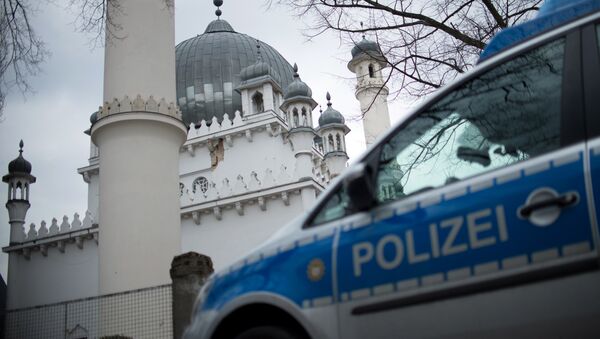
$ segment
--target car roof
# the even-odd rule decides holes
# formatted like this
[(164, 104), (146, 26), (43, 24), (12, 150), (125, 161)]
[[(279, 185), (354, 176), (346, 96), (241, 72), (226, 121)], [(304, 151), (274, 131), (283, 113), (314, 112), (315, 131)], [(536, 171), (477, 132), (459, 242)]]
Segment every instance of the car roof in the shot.
[(494, 36), (481, 54), (478, 63), (479, 63), (507, 49), (531, 38), (575, 20), (589, 14), (600, 11), (600, 0), (546, 0), (535, 18), (522, 24), (504, 29)]

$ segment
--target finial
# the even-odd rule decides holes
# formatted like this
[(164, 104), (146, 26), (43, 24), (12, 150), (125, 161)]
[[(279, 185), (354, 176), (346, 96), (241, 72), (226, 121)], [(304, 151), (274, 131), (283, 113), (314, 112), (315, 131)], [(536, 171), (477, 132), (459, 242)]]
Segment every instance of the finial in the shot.
[(332, 106), (331, 100), (331, 96), (329, 92), (326, 93), (326, 98), (328, 102), (327, 104), (329, 107)]
[(19, 144), (20, 150), (19, 148), (19, 153), (22, 154), (23, 150), (24, 144), (23, 140), (21, 139)]
[(323, 106), (319, 105), (319, 111), (321, 115), (323, 111), (322, 108), (322, 107)]
[(260, 43), (258, 39), (256, 41), (257, 45), (256, 43), (257, 53), (257, 59), (258, 61), (262, 61), (262, 58), (260, 50)]
[(222, 6), (223, 2), (222, 0), (213, 0), (213, 3), (216, 7), (217, 5), (217, 11), (216, 9), (215, 13), (217, 16), (219, 20), (222, 14), (222, 12), (219, 7)]
[(294, 77), (299, 77), (298, 71), (298, 67), (296, 63), (294, 63), (293, 68), (294, 73)]
[[(362, 21), (360, 22), (361, 30), (365, 29), (363, 27), (363, 23)], [(363, 30), (362, 34), (363, 32), (362, 37), (364, 39), (366, 39), (365, 33)]]

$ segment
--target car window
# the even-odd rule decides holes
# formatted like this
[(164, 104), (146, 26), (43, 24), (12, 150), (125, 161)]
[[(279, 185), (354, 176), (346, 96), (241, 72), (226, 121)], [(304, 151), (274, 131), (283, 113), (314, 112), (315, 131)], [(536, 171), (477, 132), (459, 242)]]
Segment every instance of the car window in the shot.
[(542, 154), (560, 147), (561, 103), (561, 88), (565, 39), (560, 39), (514, 58), (467, 82), (421, 113), (387, 142), (382, 147), (377, 178), (378, 202), (386, 202), (422, 191), (438, 187)]
[(312, 220), (310, 224), (313, 225), (325, 223), (333, 220), (338, 219), (348, 214), (349, 210), (349, 198), (346, 193), (343, 185), (339, 185), (335, 191), (322, 206), (320, 210)]
[(597, 25), (596, 28), (597, 33), (598, 45), (597, 43), (599, 50), (600, 53), (600, 25)]

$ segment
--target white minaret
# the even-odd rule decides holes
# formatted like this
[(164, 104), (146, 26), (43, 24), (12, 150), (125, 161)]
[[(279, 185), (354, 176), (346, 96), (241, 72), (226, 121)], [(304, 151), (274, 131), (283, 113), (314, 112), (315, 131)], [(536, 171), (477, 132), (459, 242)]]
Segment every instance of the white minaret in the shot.
[[(298, 66), (294, 63), (294, 80), (288, 85), (284, 91), (283, 102), (280, 108), (287, 116), (287, 120), (289, 128), (287, 136), (293, 148), (296, 159), (294, 174), (295, 179), (300, 181), (313, 179), (312, 149), (316, 133), (313, 127), (312, 118), (312, 112), (317, 105), (312, 96), (312, 90), (300, 78), (298, 72)], [(310, 186), (301, 190), (301, 194), (304, 210), (308, 210), (312, 205), (316, 197), (316, 190)]]
[(318, 120), (319, 126), (317, 132), (322, 139), (324, 160), (330, 173), (331, 178), (338, 176), (346, 167), (348, 159), (346, 148), (345, 135), (349, 133), (350, 129), (345, 125), (345, 119), (341, 113), (332, 107), (330, 92), (327, 92), (326, 96), (328, 108), (322, 113)]
[(178, 195), (179, 150), (186, 138), (186, 130), (175, 102), (175, 65), (174, 10), (172, 0), (120, 0), (108, 3), (107, 13), (114, 25), (107, 27), (107, 39), (105, 51), (104, 103), (91, 130), (91, 137), (99, 152), (99, 294), (105, 294), (165, 284), (170, 282), (169, 271), (172, 258), (180, 253), (180, 209)]
[[(27, 212), (30, 207), (29, 198), (31, 184), (36, 182), (36, 178), (31, 173), (32, 166), (22, 155), (24, 145), (22, 139), (19, 144), (20, 148), (18, 157), (9, 163), (8, 168), (9, 174), (2, 176), (2, 181), (8, 184), (8, 197), (6, 205), (9, 214), (10, 234), (9, 246), (19, 245), (26, 240), (24, 225)], [(9, 310), (19, 304), (19, 296), (17, 287), (19, 283), (18, 276), (13, 270), (17, 270), (20, 253), (16, 251), (9, 251), (8, 256), (7, 305)]]
[(363, 126), (367, 148), (374, 142), (377, 138), (390, 128), (390, 120), (387, 102), (387, 98), (389, 91), (386, 86), (381, 72), (387, 65), (377, 43), (367, 40), (363, 35), (363, 39), (355, 45), (351, 52), (352, 58), (348, 65), (348, 69), (356, 74), (357, 80), (356, 90), (355, 94), (360, 103), (363, 120)]
[(9, 245), (16, 245), (22, 243), (25, 239), (25, 231), (23, 227), (25, 223), (25, 219), (27, 212), (30, 207), (29, 198), (29, 189), (31, 184), (36, 182), (36, 178), (31, 173), (31, 165), (22, 155), (24, 143), (21, 139), (19, 146), (19, 156), (8, 164), (9, 173), (2, 178), (3, 182), (8, 183), (8, 196), (6, 206), (9, 213), (10, 235)]

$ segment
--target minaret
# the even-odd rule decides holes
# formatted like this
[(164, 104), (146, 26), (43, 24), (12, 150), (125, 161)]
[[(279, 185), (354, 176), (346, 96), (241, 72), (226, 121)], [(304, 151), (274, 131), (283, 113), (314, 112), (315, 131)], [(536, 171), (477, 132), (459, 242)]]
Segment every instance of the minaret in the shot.
[(8, 164), (8, 169), (9, 173), (2, 178), (3, 182), (8, 183), (8, 197), (6, 207), (9, 213), (10, 235), (10, 245), (15, 245), (21, 243), (25, 240), (25, 231), (23, 227), (25, 223), (25, 219), (27, 212), (30, 207), (29, 198), (29, 189), (31, 184), (36, 182), (36, 178), (31, 173), (32, 166), (22, 155), (24, 143), (21, 139), (19, 146), (19, 156)]
[[(288, 138), (293, 148), (296, 159), (294, 174), (295, 179), (301, 181), (313, 179), (312, 149), (316, 133), (313, 127), (312, 118), (312, 112), (317, 105), (312, 96), (312, 91), (307, 84), (302, 81), (298, 73), (298, 66), (294, 63), (294, 80), (288, 85), (284, 91), (284, 100), (280, 108), (287, 116), (287, 120), (289, 128), (288, 134)], [(306, 188), (301, 191), (304, 211), (311, 207), (316, 197), (316, 192), (314, 188)]]
[[(30, 207), (29, 198), (31, 184), (36, 182), (36, 178), (31, 174), (32, 166), (22, 155), (24, 145), (22, 139), (19, 144), (19, 156), (8, 164), (8, 169), (9, 173), (2, 178), (2, 181), (8, 184), (8, 197), (6, 205), (9, 215), (10, 232), (9, 239), (9, 246), (18, 245), (25, 241), (25, 234), (24, 225), (27, 212)], [(7, 305), (9, 309), (15, 307), (19, 301), (19, 297), (18, 293), (10, 293), (18, 291), (18, 288), (11, 290), (19, 284), (19, 275), (13, 270), (18, 270), (19, 256), (23, 257), (18, 251), (10, 251), (8, 254), (8, 267), (7, 286), (8, 290), (7, 297)]]
[(348, 69), (356, 74), (357, 80), (356, 90), (355, 94), (360, 103), (363, 120), (363, 126), (367, 148), (381, 135), (390, 128), (390, 120), (387, 102), (387, 98), (389, 91), (386, 86), (381, 72), (387, 65), (377, 43), (367, 40), (363, 34), (363, 39), (355, 45), (351, 52), (352, 58), (348, 65)]
[(169, 271), (172, 258), (181, 252), (180, 211), (178, 196), (179, 150), (186, 138), (186, 130), (175, 102), (175, 59), (174, 10), (172, 1), (158, 0), (120, 0), (107, 2), (107, 14), (113, 22), (106, 30), (104, 82), (104, 104), (91, 128), (92, 141), (99, 149), (99, 294), (105, 294), (166, 284), (170, 282)]
[(317, 131), (322, 140), (323, 148), (324, 160), (330, 173), (331, 179), (337, 176), (346, 168), (346, 164), (349, 159), (346, 150), (345, 135), (349, 133), (350, 129), (345, 125), (345, 119), (341, 113), (332, 107), (331, 96), (328, 91), (326, 95), (328, 108), (323, 112), (319, 118), (319, 127)]

